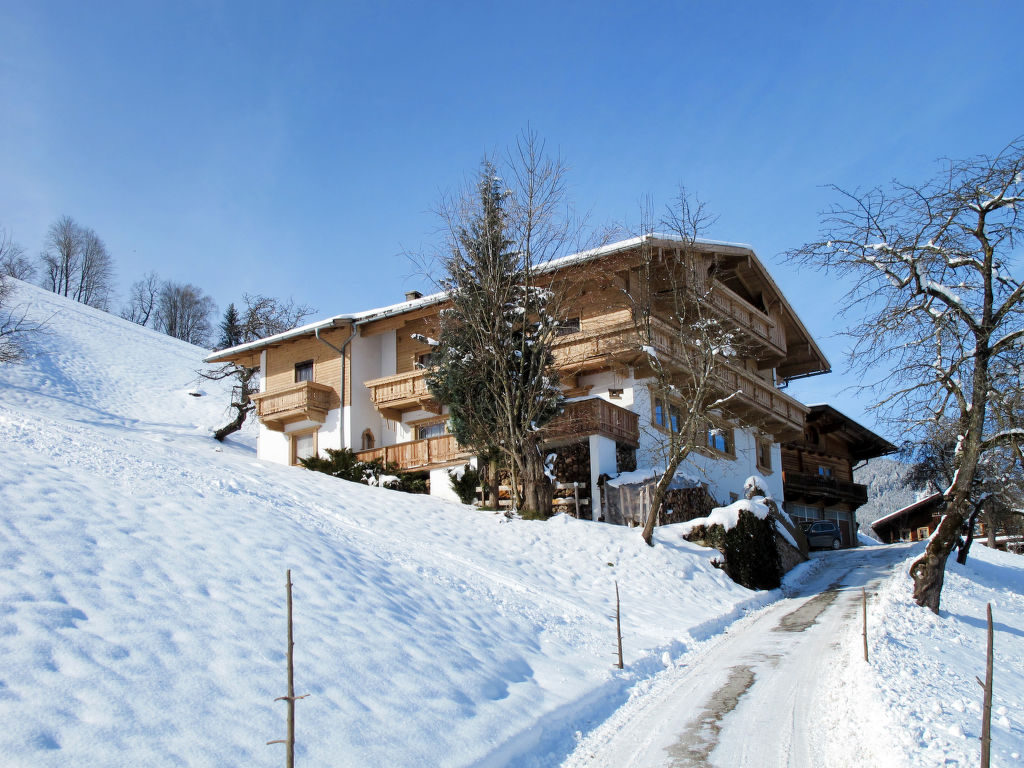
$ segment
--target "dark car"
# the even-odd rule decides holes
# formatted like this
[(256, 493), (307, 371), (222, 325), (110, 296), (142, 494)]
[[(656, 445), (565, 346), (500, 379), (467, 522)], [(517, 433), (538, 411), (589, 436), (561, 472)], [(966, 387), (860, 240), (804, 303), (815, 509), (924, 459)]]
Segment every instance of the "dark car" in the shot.
[(842, 541), (840, 529), (835, 521), (821, 520), (801, 523), (801, 527), (808, 541), (808, 545), (812, 548), (828, 548), (837, 549), (842, 546)]

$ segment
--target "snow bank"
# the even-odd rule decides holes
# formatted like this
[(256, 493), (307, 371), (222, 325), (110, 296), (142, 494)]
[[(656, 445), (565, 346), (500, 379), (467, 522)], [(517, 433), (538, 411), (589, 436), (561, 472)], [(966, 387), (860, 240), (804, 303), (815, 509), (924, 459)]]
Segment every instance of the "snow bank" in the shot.
[(844, 664), (836, 668), (836, 679), (827, 683), (834, 708), (829, 709), (835, 723), (850, 720), (863, 737), (856, 742), (832, 741), (825, 765), (972, 766), (979, 764), (982, 692), (974, 678), (984, 678), (986, 637), (985, 603), (992, 603), (994, 626), (995, 677), (992, 730), (992, 765), (1020, 764), (1024, 747), (1024, 557), (991, 550), (975, 542), (967, 565), (959, 566), (952, 559), (947, 568), (939, 616), (913, 604), (909, 565), (922, 552), (923, 544), (912, 547), (913, 554), (869, 599), (869, 664), (863, 661), (859, 630), (855, 626), (846, 640)]
[[(0, 368), (0, 723), (0, 752), (6, 766), (127, 765), (167, 766), (280, 765), (282, 747), (264, 743), (284, 736), (285, 663), (284, 571), (293, 570), (297, 692), (312, 694), (297, 704), (298, 760), (302, 765), (553, 765), (573, 749), (573, 732), (591, 728), (629, 696), (629, 691), (695, 642), (765, 599), (737, 586), (709, 562), (715, 554), (659, 530), (650, 549), (633, 530), (558, 517), (547, 523), (520, 521), (454, 504), (340, 481), (325, 475), (256, 461), (251, 429), (219, 447), (208, 431), (225, 419), (226, 386), (204, 381), (205, 397), (191, 397), (204, 351), (23, 284), (15, 297), (35, 319), (49, 319), (49, 331), (34, 338), (28, 363)], [(626, 670), (615, 671), (613, 607), (616, 581), (621, 592)]]
[(708, 516), (693, 519), (673, 527), (684, 536), (688, 535), (696, 527), (700, 526), (721, 525), (726, 530), (730, 530), (738, 524), (740, 512), (745, 511), (749, 512), (759, 519), (765, 519), (770, 513), (768, 507), (758, 497), (752, 500), (742, 499), (724, 507), (715, 507)]

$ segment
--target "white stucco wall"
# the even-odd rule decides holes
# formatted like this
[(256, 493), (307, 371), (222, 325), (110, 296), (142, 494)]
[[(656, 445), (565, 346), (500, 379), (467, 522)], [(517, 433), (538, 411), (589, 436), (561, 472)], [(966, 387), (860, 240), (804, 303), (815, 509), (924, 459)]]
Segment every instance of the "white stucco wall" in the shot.
[[(684, 462), (679, 471), (690, 474), (707, 484), (710, 493), (719, 503), (728, 504), (732, 492), (742, 499), (745, 480), (752, 475), (761, 475), (765, 479), (770, 495), (781, 501), (783, 497), (780, 447), (776, 442), (772, 447), (772, 473), (764, 473), (757, 466), (757, 440), (755, 431), (750, 428), (733, 427), (736, 458), (693, 454)], [(634, 387), (633, 394), (634, 405), (632, 410), (638, 414), (640, 427), (640, 445), (637, 456), (638, 467), (652, 467), (656, 469), (664, 468), (664, 451), (660, 448), (662, 432), (653, 426), (650, 393), (646, 383), (641, 382)]]
[[(349, 449), (357, 451), (362, 449), (362, 435), (367, 428), (374, 434), (374, 447), (380, 447), (394, 442), (392, 433), (384, 427), (385, 421), (373, 405), (369, 390), (363, 382), (388, 374), (381, 374), (382, 343), (389, 334), (385, 333), (365, 337), (358, 334), (350, 343), (351, 357), (351, 404), (348, 409), (348, 428), (346, 436)], [(393, 345), (394, 332), (390, 334)]]

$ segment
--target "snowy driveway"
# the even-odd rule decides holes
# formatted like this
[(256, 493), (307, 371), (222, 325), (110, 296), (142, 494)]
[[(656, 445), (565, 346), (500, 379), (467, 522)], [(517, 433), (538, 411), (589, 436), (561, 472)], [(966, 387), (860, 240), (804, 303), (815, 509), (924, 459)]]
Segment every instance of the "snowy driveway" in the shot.
[(580, 744), (563, 766), (623, 768), (720, 766), (768, 768), (778, 766), (809, 767), (821, 764), (822, 745), (828, 736), (821, 714), (828, 705), (825, 682), (839, 659), (839, 639), (846, 634), (848, 622), (860, 622), (861, 587), (871, 590), (906, 554), (905, 546), (864, 548), (822, 555), (822, 567), (796, 593), (739, 622), (681, 666), (666, 671), (646, 696), (634, 698)]

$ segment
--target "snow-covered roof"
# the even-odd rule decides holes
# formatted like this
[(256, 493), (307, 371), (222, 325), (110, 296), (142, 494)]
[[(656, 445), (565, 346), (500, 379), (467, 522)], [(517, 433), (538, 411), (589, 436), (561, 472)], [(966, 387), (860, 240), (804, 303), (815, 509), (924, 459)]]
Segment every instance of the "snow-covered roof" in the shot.
[[(742, 243), (700, 238), (690, 241), (683, 241), (680, 237), (659, 233), (649, 233), (550, 260), (536, 266), (539, 272), (545, 273), (619, 252), (630, 250), (646, 242), (687, 243), (708, 247), (733, 248), (747, 253), (759, 267), (759, 273), (779, 300), (789, 319), (806, 339), (810, 347), (824, 365), (825, 372), (831, 369), (829, 363), (766, 269), (760, 262), (750, 245)], [(318, 330), (352, 323), (357, 325), (411, 311), (443, 302), (448, 298), (447, 292), (439, 292), (425, 296), (361, 312), (340, 314), (261, 339), (221, 350), (205, 358), (205, 362), (210, 363), (228, 360), (242, 353), (253, 351), (299, 336), (313, 334)]]
[(942, 499), (943, 493), (937, 492), (928, 496), (878, 519), (871, 523), (871, 528), (874, 529), (879, 525), (890, 521), (923, 507), (936, 503)]

